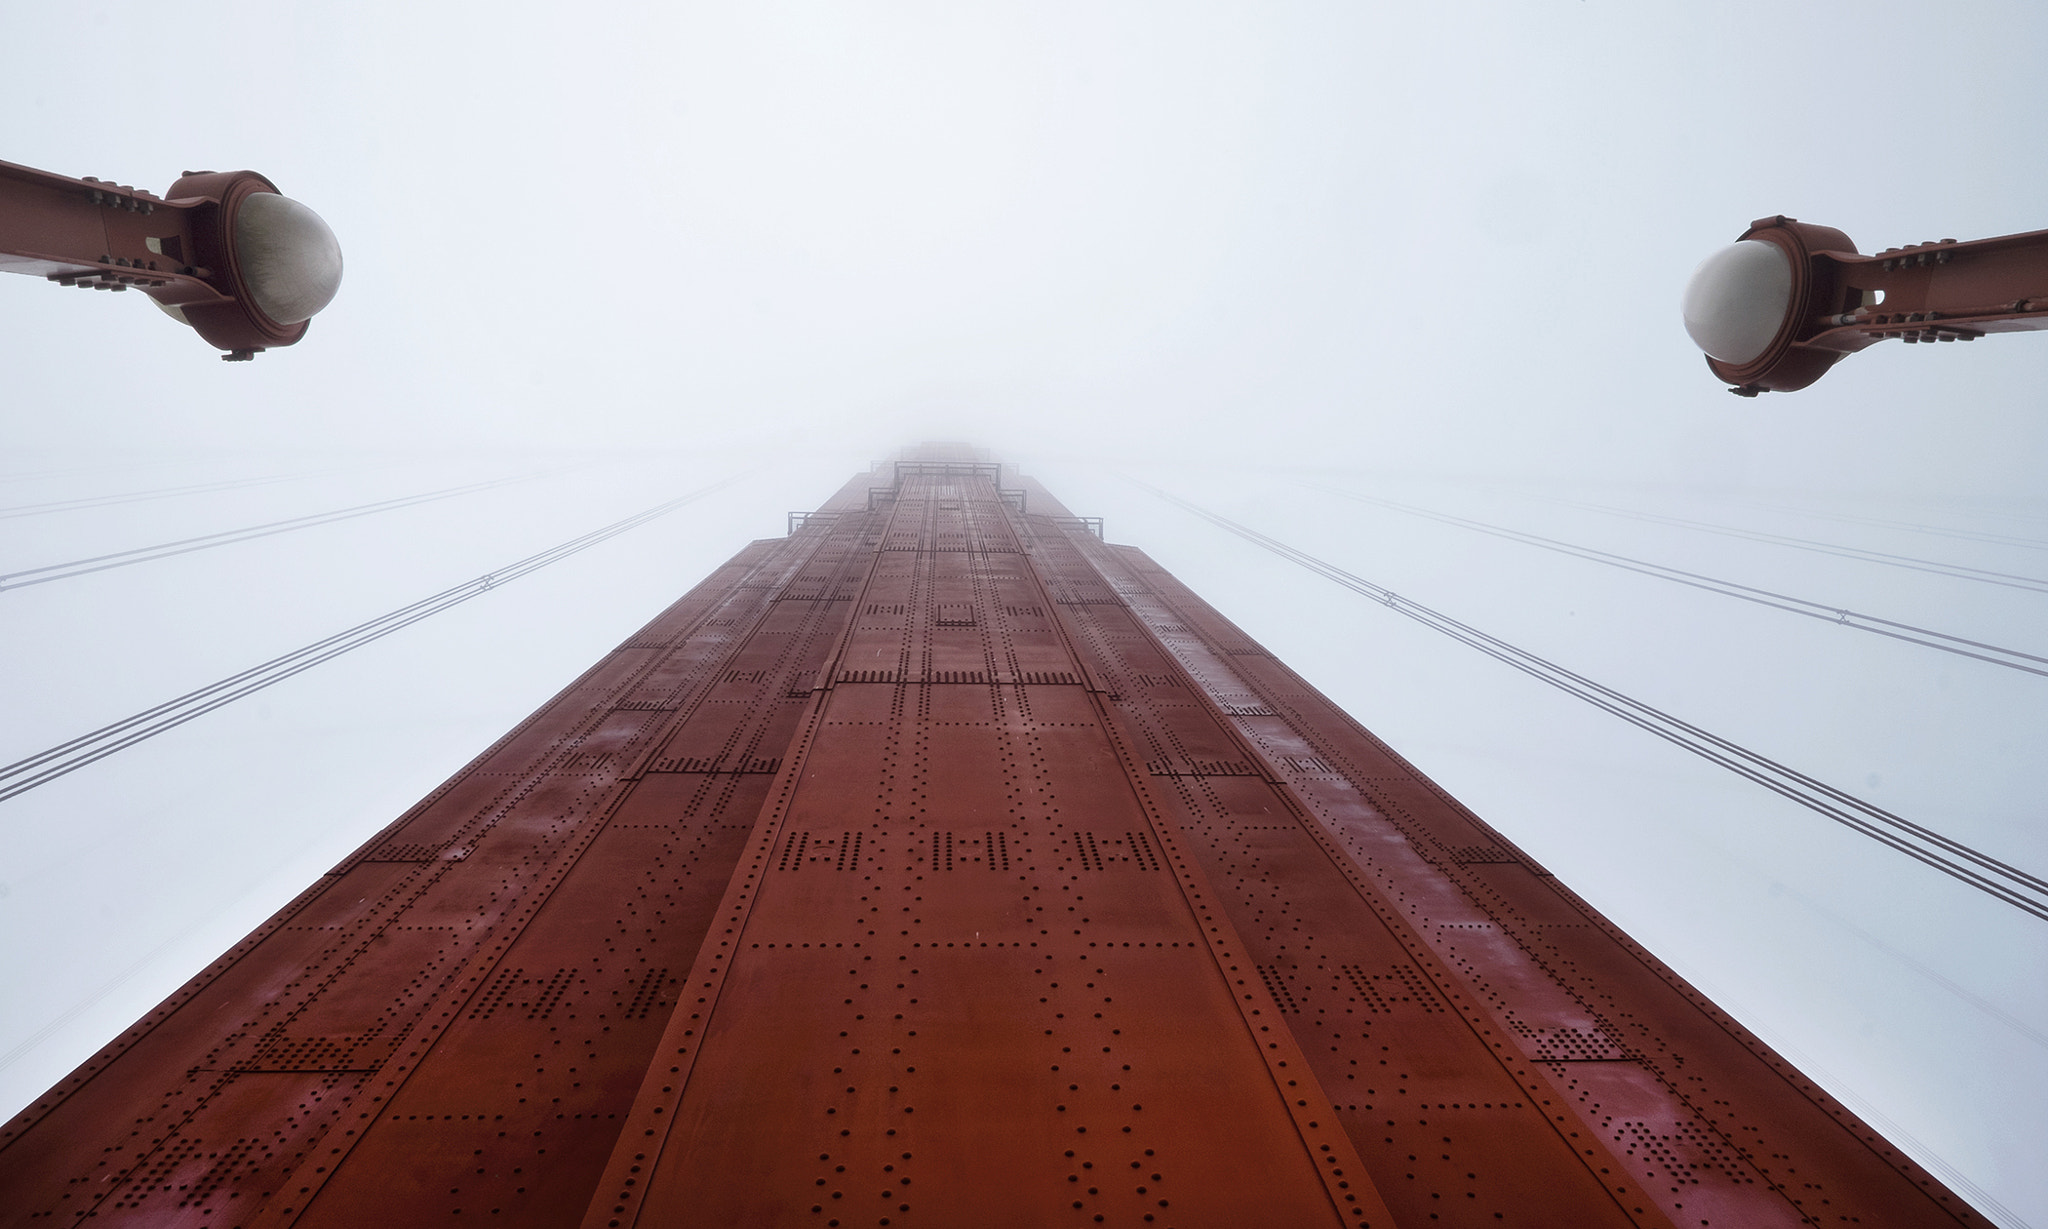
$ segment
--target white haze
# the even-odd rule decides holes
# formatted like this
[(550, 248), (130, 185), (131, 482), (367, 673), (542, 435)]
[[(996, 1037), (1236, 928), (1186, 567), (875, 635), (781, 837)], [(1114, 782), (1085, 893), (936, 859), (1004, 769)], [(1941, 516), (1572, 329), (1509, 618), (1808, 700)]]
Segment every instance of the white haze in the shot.
[(1611, 516), (1557, 500), (1614, 505), (2024, 575), (2048, 575), (2048, 339), (1872, 349), (1802, 393), (1741, 402), (1722, 391), (1678, 327), (1677, 296), (1694, 263), (1757, 217), (1781, 212), (1843, 228), (1867, 249), (2041, 228), (2048, 180), (2038, 148), (2048, 16), (2033, 6), (1548, 3), (1002, 4), (532, 5), (18, 4), (1, 13), (0, 158), (162, 191), (183, 169), (259, 169), (333, 225), (349, 260), (343, 291), (300, 346), (233, 366), (138, 299), (1, 279), (0, 508), (264, 476), (268, 484), (0, 520), (0, 573), (513, 474), (580, 466), (526, 483), (0, 595), (0, 761), (10, 761), (677, 494), (748, 475), (663, 520), (0, 806), (0, 1112), (28, 1102), (724, 558), (894, 447), (960, 438), (1025, 464), (1071, 506), (1141, 546), (2005, 1224), (2048, 1223), (2048, 928), (1192, 519), (1125, 480), (1155, 482), (2035, 872), (2048, 870), (2040, 771), (2048, 681), (1575, 561), (1345, 499), (1325, 487), (1372, 493), (2043, 654), (2042, 596)]

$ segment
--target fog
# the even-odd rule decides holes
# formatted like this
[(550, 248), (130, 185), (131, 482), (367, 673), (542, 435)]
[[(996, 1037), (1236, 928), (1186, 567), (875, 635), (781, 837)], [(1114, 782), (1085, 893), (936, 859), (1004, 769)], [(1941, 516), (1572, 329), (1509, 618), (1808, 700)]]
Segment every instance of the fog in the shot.
[(738, 479), (638, 529), (0, 804), (0, 1111), (28, 1102), (732, 553), (898, 446), (961, 439), (1022, 465), (1116, 540), (1140, 546), (2002, 1224), (2048, 1223), (2048, 927), (1204, 523), (1138, 484), (1167, 489), (2037, 874), (2048, 873), (2040, 765), (2048, 679), (1555, 554), (1345, 497), (1374, 495), (2045, 656), (2042, 592), (1606, 512), (1616, 508), (2021, 577), (2048, 577), (2048, 339), (1869, 349), (1799, 394), (1730, 398), (1681, 331), (1676, 301), (1693, 264), (1759, 217), (1782, 213), (1844, 229), (1866, 249), (2041, 228), (2048, 173), (2037, 151), (2048, 19), (2035, 5), (1639, 5), (1561, 0), (1540, 4), (611, 5), (601, 15), (533, 5), (18, 5), (1, 15), (0, 158), (161, 191), (184, 170), (254, 168), (321, 213), (344, 244), (346, 281), (301, 345), (233, 365), (141, 300), (0, 278), (0, 575), (512, 476), (493, 488), (0, 592), (0, 763), (8, 763), (674, 497)]

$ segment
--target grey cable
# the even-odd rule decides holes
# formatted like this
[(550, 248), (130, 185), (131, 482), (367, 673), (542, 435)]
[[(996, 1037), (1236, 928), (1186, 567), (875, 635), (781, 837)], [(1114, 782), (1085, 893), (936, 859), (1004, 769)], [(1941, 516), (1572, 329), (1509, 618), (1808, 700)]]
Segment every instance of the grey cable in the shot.
[(23, 588), (160, 559), (474, 493), (557, 474), (572, 466), (556, 468), (282, 520), (9, 573), (0, 573), (0, 591)]
[(1318, 486), (1314, 488), (1362, 502), (1577, 557), (1847, 627), (2045, 677), (2048, 671), (2048, 658), (1802, 598), (1699, 574), (1538, 535), (1332, 487)]
[(1219, 527), (1616, 716), (2035, 917), (2048, 921), (2048, 881), (1868, 802), (1441, 613), (1166, 491), (1138, 482), (1159, 497)]
[(645, 510), (245, 670), (0, 768), (0, 800), (12, 798), (350, 651), (642, 525), (737, 481), (737, 476)]

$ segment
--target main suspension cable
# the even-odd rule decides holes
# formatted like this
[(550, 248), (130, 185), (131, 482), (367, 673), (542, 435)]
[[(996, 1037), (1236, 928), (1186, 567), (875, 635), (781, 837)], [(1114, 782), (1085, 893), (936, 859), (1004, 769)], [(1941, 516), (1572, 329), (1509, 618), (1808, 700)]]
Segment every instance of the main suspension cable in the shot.
[(117, 568), (436, 501), (556, 475), (576, 467), (555, 468), (366, 504), (60, 563), (0, 574), (0, 591), (22, 588)]
[(1972, 847), (1902, 817), (1468, 625), (1166, 491), (1139, 483), (1157, 496), (1225, 530), (1572, 695), (2037, 918), (2048, 920), (2048, 880), (2021, 870)]
[(1312, 487), (1350, 499), (1627, 570), (1835, 624), (2041, 676), (2048, 677), (2048, 658), (1909, 624), (1604, 551), (1530, 533), (1329, 486)]
[(211, 482), (177, 487), (157, 488), (141, 491), (0, 507), (0, 520), (136, 502), (141, 502), (293, 481), (305, 476), (280, 475)]
[(1536, 496), (1546, 501), (1641, 521), (1669, 525), (1746, 540), (1765, 542), (1829, 555), (2048, 594), (2048, 579), (1976, 568), (1934, 560), (1894, 554), (1845, 545), (1728, 526), (1601, 504), (1569, 500), (1548, 496)]
[(0, 801), (12, 798), (334, 658), (640, 526), (739, 481), (738, 475), (624, 518), (220, 680), (0, 768)]
[(1827, 512), (1745, 500), (1749, 506), (1804, 517), (1903, 529), (1922, 534), (2038, 550), (2048, 550), (2048, 541), (1984, 531), (1924, 525), (1908, 521), (1834, 512)]

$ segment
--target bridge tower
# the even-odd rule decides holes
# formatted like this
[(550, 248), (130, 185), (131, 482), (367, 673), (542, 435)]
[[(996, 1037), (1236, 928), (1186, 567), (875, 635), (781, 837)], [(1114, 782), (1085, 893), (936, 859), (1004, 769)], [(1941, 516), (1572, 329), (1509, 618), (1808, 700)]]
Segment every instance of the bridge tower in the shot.
[(1975, 1212), (1152, 561), (1000, 465), (931, 449), (854, 480), (780, 539), (750, 545), (0, 1130), (0, 1225), (198, 1226), (818, 1226), (1730, 1226), (1983, 1224)]

